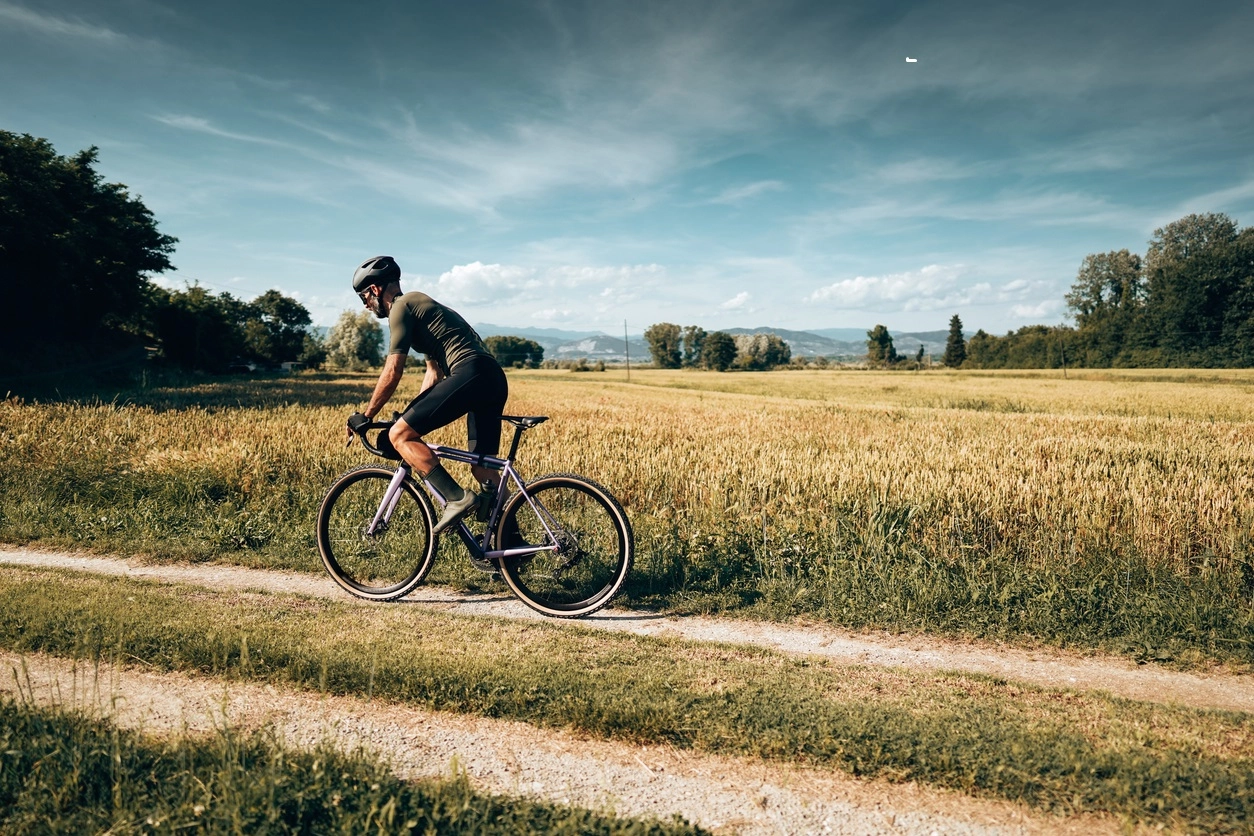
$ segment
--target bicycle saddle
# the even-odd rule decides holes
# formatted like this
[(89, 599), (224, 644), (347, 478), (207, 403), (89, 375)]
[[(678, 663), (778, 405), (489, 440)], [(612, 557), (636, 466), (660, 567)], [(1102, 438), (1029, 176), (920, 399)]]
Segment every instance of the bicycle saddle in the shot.
[(527, 429), (532, 428), (548, 420), (548, 416), (514, 416), (502, 415), (502, 420), (506, 421), (522, 429)]

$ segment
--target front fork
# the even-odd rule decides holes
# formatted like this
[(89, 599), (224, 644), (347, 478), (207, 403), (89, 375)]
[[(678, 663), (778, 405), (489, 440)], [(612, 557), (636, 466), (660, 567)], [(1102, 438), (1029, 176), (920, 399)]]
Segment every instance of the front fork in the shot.
[(366, 531), (367, 535), (373, 536), (378, 532), (380, 525), (385, 529), (399, 501), (401, 494), (401, 488), (410, 471), (406, 465), (401, 465), (396, 471), (374, 516)]

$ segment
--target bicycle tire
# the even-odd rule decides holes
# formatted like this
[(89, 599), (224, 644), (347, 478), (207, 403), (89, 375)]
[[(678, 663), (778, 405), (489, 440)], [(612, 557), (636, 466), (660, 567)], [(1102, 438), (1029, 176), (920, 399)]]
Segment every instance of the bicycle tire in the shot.
[(558, 552), (544, 551), (526, 557), (500, 559), (501, 575), (516, 596), (534, 610), (553, 617), (572, 618), (588, 615), (607, 605), (624, 584), (633, 563), (634, 537), (626, 513), (608, 490), (596, 483), (574, 474), (545, 475), (526, 483), (526, 494), (516, 493), (508, 499), (497, 528), (495, 540), (500, 549), (540, 544), (550, 539), (528, 497), (550, 516), (549, 527), (557, 535), (560, 548)]
[(320, 505), (316, 526), (319, 551), (325, 568), (338, 585), (355, 596), (374, 601), (387, 601), (403, 597), (424, 581), (434, 562), (438, 540), (431, 532), (434, 522), (434, 513), (429, 498), (408, 478), (402, 485), (402, 494), (386, 527), (372, 536), (365, 533), (377, 510), (395, 473), (394, 469), (372, 465), (351, 469), (333, 483)]

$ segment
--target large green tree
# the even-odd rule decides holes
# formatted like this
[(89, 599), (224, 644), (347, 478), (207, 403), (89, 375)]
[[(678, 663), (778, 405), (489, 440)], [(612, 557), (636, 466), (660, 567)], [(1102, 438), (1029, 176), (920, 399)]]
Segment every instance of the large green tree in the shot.
[(175, 238), (159, 232), (153, 214), (120, 183), (106, 183), (95, 169), (98, 153), (95, 146), (71, 156), (59, 156), (47, 140), (0, 130), (0, 368), (26, 368), (61, 365), (90, 351), (97, 360), (111, 349), (139, 339), (148, 326), (149, 303), (153, 288), (147, 277), (170, 269)]
[(1242, 281), (1232, 270), (1231, 258), (1238, 235), (1236, 223), (1224, 214), (1190, 214), (1154, 231), (1145, 260), (1146, 284), (1145, 320), (1144, 325), (1159, 349), (1158, 359), (1165, 365), (1205, 365), (1224, 364), (1222, 337), (1229, 307)]
[(326, 342), (327, 364), (335, 368), (351, 370), (363, 370), (380, 365), (383, 359), (383, 332), (376, 318), (367, 311), (344, 311), (328, 335)]
[(311, 320), (308, 310), (295, 299), (285, 296), (277, 290), (271, 289), (252, 301), (244, 312), (247, 319), (244, 325), (245, 348), (251, 358), (265, 365), (276, 366), (282, 363), (298, 360), (304, 353)]
[(774, 333), (736, 334), (735, 343), (737, 348), (736, 367), (747, 370), (768, 370), (787, 364), (791, 358), (791, 347), (781, 338)]
[(216, 372), (225, 370), (231, 362), (245, 353), (245, 340), (241, 324), (245, 318), (246, 304), (228, 293), (214, 294), (199, 285), (192, 285), (183, 290), (157, 291), (153, 311), (154, 331), (165, 361), (178, 368)]
[(1083, 355), (1072, 359), (1076, 362), (1092, 366), (1111, 366), (1138, 340), (1138, 319), (1142, 313), (1145, 297), (1144, 267), (1141, 257), (1124, 249), (1101, 254), (1089, 254), (1084, 260), (1070, 291), (1065, 297), (1068, 307), (1074, 316), (1080, 337), (1079, 342)]
[(958, 368), (964, 363), (967, 357), (966, 343), (963, 334), (963, 326), (959, 315), (954, 314), (950, 320), (946, 346), (943, 357), (944, 365), (950, 368)]
[(223, 371), (235, 361), (251, 361), (262, 366), (274, 367), (295, 360), (316, 366), (326, 354), (309, 328), (311, 319), (305, 306), (273, 289), (247, 303), (227, 293), (213, 294), (197, 284), (182, 290), (154, 290), (151, 308), (152, 329), (165, 362), (180, 368), (214, 372)]
[(678, 324), (664, 322), (654, 324), (645, 330), (644, 337), (649, 347), (654, 364), (659, 368), (666, 368), (671, 369), (680, 368), (682, 364), (682, 329)]
[(867, 357), (869, 362), (874, 365), (890, 365), (896, 362), (898, 358), (891, 335), (887, 327), (878, 323), (874, 328), (867, 332)]
[(542, 346), (532, 340), (517, 336), (490, 336), (484, 339), (485, 346), (503, 367), (522, 367), (537, 368), (543, 359), (544, 351)]
[(691, 325), (682, 328), (682, 365), (686, 368), (700, 366), (704, 342), (707, 336), (707, 332), (699, 326)]
[(737, 357), (737, 348), (735, 340), (731, 335), (721, 331), (715, 331), (707, 335), (703, 341), (700, 360), (700, 364), (705, 368), (721, 372), (729, 369)]

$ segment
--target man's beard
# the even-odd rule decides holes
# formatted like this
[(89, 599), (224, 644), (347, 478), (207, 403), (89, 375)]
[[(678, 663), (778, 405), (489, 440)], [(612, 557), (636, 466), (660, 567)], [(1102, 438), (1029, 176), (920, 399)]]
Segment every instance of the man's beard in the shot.
[(381, 298), (373, 295), (367, 304), (368, 309), (379, 319), (387, 318), (387, 313), (384, 311)]

